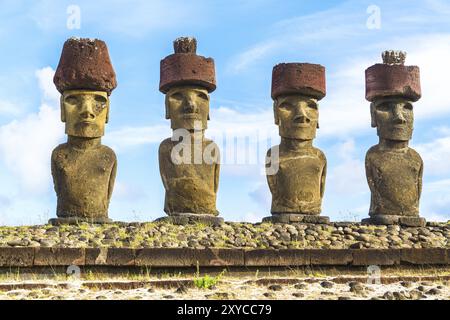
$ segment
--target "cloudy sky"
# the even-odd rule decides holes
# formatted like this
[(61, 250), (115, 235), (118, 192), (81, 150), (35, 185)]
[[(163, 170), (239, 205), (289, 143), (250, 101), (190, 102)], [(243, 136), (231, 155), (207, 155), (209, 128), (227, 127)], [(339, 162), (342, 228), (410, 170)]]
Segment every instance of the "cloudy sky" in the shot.
[(163, 215), (164, 191), (159, 174), (157, 152), (160, 141), (170, 135), (169, 122), (164, 119), (164, 97), (158, 90), (160, 59), (173, 52), (172, 41), (179, 36), (195, 36), (198, 40), (198, 54), (215, 58), (218, 88), (211, 96), (211, 118), (207, 135), (216, 139), (226, 157), (222, 166), (217, 206), (225, 220), (255, 222), (270, 214), (271, 198), (263, 172), (265, 151), (279, 140), (274, 122), (270, 92), (272, 66), (280, 62), (309, 62), (325, 65), (327, 75), (327, 96), (320, 102), (320, 127), (315, 144), (327, 155), (329, 168), (322, 212), (333, 220), (359, 220), (367, 216), (370, 196), (365, 178), (364, 159), (367, 149), (377, 143), (376, 131), (370, 127), (369, 103), (364, 99), (364, 69), (381, 60), (381, 52), (389, 48), (407, 51), (407, 64), (420, 66), (423, 97), (415, 106), (415, 131), (411, 145), (421, 153), (425, 163), (423, 195), (421, 201), (421, 215), (430, 220), (450, 220), (450, 99), (447, 94), (450, 90), (450, 2), (442, 0), (339, 1), (273, 0), (247, 1), (172, 1), (146, 0), (120, 1), (0, 0), (0, 224), (14, 225), (44, 223), (55, 214), (56, 201), (50, 173), (50, 155), (53, 148), (66, 139), (59, 114), (59, 94), (54, 87), (52, 79), (65, 40), (72, 36), (99, 38), (107, 42), (118, 79), (118, 88), (112, 93), (110, 119), (103, 142), (116, 151), (119, 163), (117, 180), (110, 207), (110, 218), (126, 221), (149, 221)]

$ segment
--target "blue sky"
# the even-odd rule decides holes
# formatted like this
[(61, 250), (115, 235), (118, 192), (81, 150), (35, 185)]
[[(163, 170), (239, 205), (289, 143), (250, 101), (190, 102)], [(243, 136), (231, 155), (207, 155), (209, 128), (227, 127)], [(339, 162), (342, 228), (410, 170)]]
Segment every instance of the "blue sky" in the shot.
[[(334, 220), (359, 220), (367, 216), (370, 194), (365, 180), (364, 157), (368, 148), (377, 142), (376, 131), (370, 127), (369, 103), (364, 99), (364, 69), (381, 60), (381, 52), (389, 48), (408, 51), (407, 63), (421, 68), (423, 98), (415, 104), (415, 131), (411, 145), (420, 152), (425, 162), (424, 189), (421, 201), (421, 215), (431, 220), (449, 220), (450, 214), (450, 101), (448, 97), (450, 68), (450, 1), (437, 0), (419, 1), (278, 1), (272, 0), (250, 1), (37, 1), (0, 0), (0, 224), (16, 225), (42, 223), (55, 216), (56, 198), (52, 186), (49, 161), (52, 148), (65, 140), (63, 124), (59, 120), (59, 98), (52, 81), (64, 41), (71, 36), (99, 38), (107, 42), (118, 80), (118, 88), (112, 93), (110, 119), (103, 142), (116, 150), (119, 163), (116, 186), (110, 205), (110, 217), (116, 220), (131, 221), (149, 221), (163, 215), (164, 191), (159, 174), (157, 152), (159, 142), (170, 135), (169, 122), (164, 119), (164, 97), (158, 90), (160, 59), (173, 52), (172, 41), (179, 36), (195, 36), (198, 41), (198, 53), (215, 58), (218, 88), (211, 96), (211, 118), (207, 135), (221, 141), (228, 135), (248, 140), (248, 147), (254, 158), (249, 164), (227, 161), (222, 165), (217, 206), (224, 219), (235, 221), (259, 221), (270, 213), (270, 195), (263, 171), (265, 150), (272, 144), (278, 143), (277, 128), (274, 124), (270, 91), (272, 66), (280, 62), (303, 62), (320, 63), (326, 67), (328, 95), (320, 102), (320, 127), (315, 145), (324, 151), (328, 159), (328, 174), (322, 213)], [(71, 4), (80, 9), (80, 29), (70, 29), (67, 25)], [(378, 26), (372, 22), (378, 9), (380, 18)], [(243, 146), (236, 146), (238, 156), (242, 155)]]

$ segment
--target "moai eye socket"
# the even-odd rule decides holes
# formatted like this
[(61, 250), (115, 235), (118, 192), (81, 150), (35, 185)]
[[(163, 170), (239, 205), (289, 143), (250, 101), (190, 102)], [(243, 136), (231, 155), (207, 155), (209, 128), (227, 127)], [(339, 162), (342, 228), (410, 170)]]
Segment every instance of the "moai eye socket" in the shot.
[(197, 98), (198, 97), (202, 99), (207, 101), (209, 100), (208, 95), (202, 92), (198, 92), (197, 94)]
[(410, 103), (405, 103), (403, 107), (405, 110), (412, 111), (413, 109), (413, 105)]
[(183, 96), (182, 94), (178, 92), (175, 92), (170, 95), (170, 99), (181, 100), (179, 101), (183, 100)]
[(308, 104), (308, 106), (309, 108), (317, 110), (318, 108), (318, 107), (317, 103), (313, 101), (309, 101)]
[(382, 103), (377, 105), (376, 108), (377, 111), (386, 112), (390, 110), (393, 105), (391, 102), (384, 102)]
[(97, 102), (101, 103), (106, 104), (107, 100), (104, 96), (98, 95), (96, 95), (95, 98), (96, 102)]
[(97, 114), (101, 113), (107, 106), (107, 98), (103, 96), (99, 95), (96, 95), (94, 98), (95, 101), (94, 112)]
[(75, 96), (67, 96), (66, 98), (65, 96), (64, 102), (71, 105), (77, 105), (79, 101), (77, 97)]
[(293, 105), (288, 102), (283, 102), (277, 107), (283, 110), (289, 110), (293, 108)]

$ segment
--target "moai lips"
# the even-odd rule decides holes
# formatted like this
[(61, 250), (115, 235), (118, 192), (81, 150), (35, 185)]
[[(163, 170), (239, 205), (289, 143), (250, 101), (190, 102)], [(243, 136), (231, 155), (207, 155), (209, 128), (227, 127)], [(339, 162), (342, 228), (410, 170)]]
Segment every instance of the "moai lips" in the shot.
[(272, 79), (272, 97), (274, 101), (274, 110), (275, 122), (279, 127), (279, 133), (281, 137), (281, 144), (270, 149), (267, 154), (266, 168), (267, 178), (272, 197), (271, 217), (264, 218), (263, 221), (286, 223), (302, 222), (309, 223), (328, 223), (330, 218), (320, 216), (326, 176), (326, 158), (322, 151), (314, 147), (312, 142), (315, 137), (319, 119), (318, 101), (326, 95), (325, 80), (325, 68), (321, 65), (305, 63), (280, 63), (273, 68)]
[(406, 54), (402, 52), (392, 51), (385, 51), (383, 55), (383, 64), (376, 64), (366, 69), (366, 99), (371, 102), (371, 109), (372, 127), (376, 127), (379, 138), (379, 144), (371, 147), (367, 153), (365, 162), (367, 179), (371, 193), (370, 218), (364, 219), (362, 223), (375, 224), (400, 224), (408, 226), (425, 226), (425, 219), (419, 217), (419, 204), (422, 188), (423, 162), (419, 154), (407, 145), (412, 136), (414, 119), (412, 102), (417, 101), (421, 96), (419, 67), (415, 66), (404, 66)]
[(117, 163), (116, 156), (113, 150), (101, 144), (101, 137), (104, 133), (104, 128), (109, 116), (109, 96), (116, 85), (115, 74), (109, 56), (106, 44), (100, 40), (70, 38), (64, 45), (60, 62), (54, 77), (54, 82), (57, 88), (61, 93), (61, 119), (66, 125), (67, 142), (60, 145), (53, 150), (51, 160), (51, 167), (55, 191), (57, 195), (57, 219), (51, 219), (50, 223), (56, 224), (85, 222), (100, 223), (106, 223), (111, 221), (108, 217), (109, 202), (112, 195), (116, 173)]

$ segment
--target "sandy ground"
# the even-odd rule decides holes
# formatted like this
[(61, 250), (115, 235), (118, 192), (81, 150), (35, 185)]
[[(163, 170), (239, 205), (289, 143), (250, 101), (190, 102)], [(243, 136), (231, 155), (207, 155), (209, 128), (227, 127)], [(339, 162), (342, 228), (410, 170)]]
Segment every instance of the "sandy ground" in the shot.
[[(334, 278), (326, 277), (320, 279), (314, 278), (306, 278), (290, 279), (289, 285), (281, 280), (278, 284), (276, 278), (271, 278), (266, 284), (256, 281), (254, 277), (237, 278), (227, 277), (222, 279), (211, 288), (199, 288), (189, 282), (189, 285), (183, 285), (173, 288), (159, 288), (153, 285), (145, 285), (141, 288), (126, 290), (114, 288), (106, 290), (93, 287), (87, 288), (82, 281), (62, 281), (4, 282), (0, 283), (0, 300), (34, 299), (83, 300), (87, 299), (100, 300), (117, 300), (128, 299), (143, 300), (175, 299), (179, 300), (188, 299), (200, 300), (211, 299), (225, 300), (230, 299), (271, 300), (285, 299), (289, 300), (298, 299), (302, 300), (369, 299), (403, 300), (418, 299), (432, 300), (437, 299), (450, 300), (450, 285), (449, 281), (438, 280), (434, 281), (399, 281), (388, 284), (368, 284), (361, 280), (354, 280), (341, 283)], [(14, 289), (14, 290), (1, 289), (2, 284), (21, 284), (25, 283), (38, 284), (45, 284), (49, 286), (45, 288)], [(51, 287), (59, 284), (67, 288)], [(126, 282), (125, 279), (118, 282)]]

